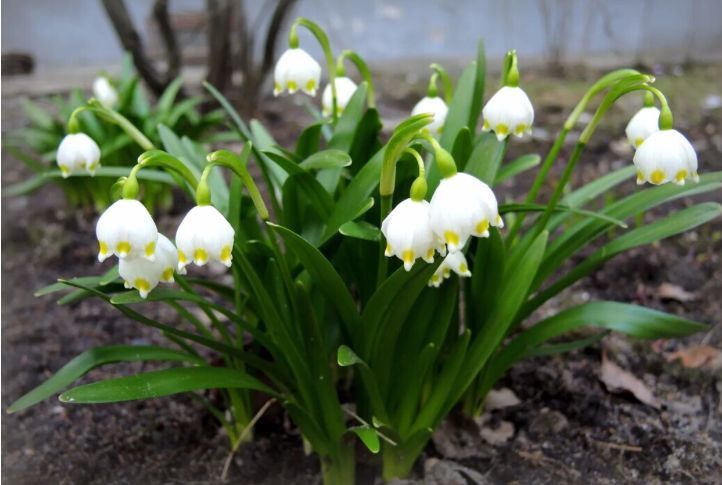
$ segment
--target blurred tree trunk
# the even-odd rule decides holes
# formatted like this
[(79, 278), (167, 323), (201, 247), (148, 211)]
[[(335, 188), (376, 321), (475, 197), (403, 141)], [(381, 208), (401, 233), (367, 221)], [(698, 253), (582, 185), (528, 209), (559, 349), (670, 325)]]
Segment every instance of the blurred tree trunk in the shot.
[(232, 70), (231, 55), (231, 35), (232, 6), (230, 0), (206, 0), (208, 20), (207, 24), (208, 38), (207, 81), (213, 85), (223, 93), (231, 83)]
[(157, 24), (165, 47), (168, 67), (164, 72), (160, 72), (146, 54), (142, 41), (131, 19), (124, 0), (101, 0), (108, 16), (124, 49), (131, 53), (137, 72), (155, 96), (159, 96), (179, 73), (181, 65), (181, 55), (169, 17), (167, 5), (167, 0), (156, 0), (153, 7), (153, 17)]

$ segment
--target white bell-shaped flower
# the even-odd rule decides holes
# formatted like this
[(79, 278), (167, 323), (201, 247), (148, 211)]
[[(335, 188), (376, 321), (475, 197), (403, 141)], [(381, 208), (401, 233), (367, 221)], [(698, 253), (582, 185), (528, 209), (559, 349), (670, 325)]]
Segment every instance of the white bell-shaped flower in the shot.
[(234, 229), (221, 213), (214, 207), (210, 205), (200, 205), (191, 209), (181, 222), (176, 232), (176, 242), (178, 249), (178, 267), (180, 272), (191, 262), (203, 267), (209, 260), (219, 261), (229, 268), (232, 264), (232, 251), (234, 240)]
[(434, 115), (433, 121), (425, 127), (432, 133), (440, 134), (443, 128), (448, 111), (448, 106), (442, 98), (437, 96), (431, 97), (428, 96), (421, 99), (413, 108), (411, 114), (413, 116), (424, 113), (430, 113)]
[(178, 262), (178, 254), (176, 248), (170, 240), (161, 234), (158, 234), (158, 240), (156, 252), (156, 257), (154, 261), (149, 261), (144, 258), (124, 258), (119, 261), (119, 273), (124, 282), (125, 288), (134, 288), (138, 290), (141, 297), (145, 299), (150, 292), (157, 286), (159, 282), (167, 282), (169, 283), (175, 281), (173, 276)]
[(444, 280), (449, 278), (452, 271), (460, 277), (470, 277), (471, 273), (469, 269), (467, 261), (463, 252), (459, 251), (455, 252), (450, 252), (445, 258), (441, 264), (430, 278), (428, 285), (438, 288)]
[(64, 178), (84, 170), (93, 175), (99, 164), (101, 154), (100, 149), (95, 141), (87, 135), (83, 133), (67, 134), (62, 140), (57, 150), (57, 164)]
[(630, 120), (625, 130), (626, 135), (629, 142), (635, 149), (639, 147), (645, 139), (655, 132), (659, 131), (659, 123), (660, 111), (656, 106), (642, 107)]
[(309, 54), (304, 50), (300, 48), (290, 48), (281, 55), (276, 64), (274, 72), (274, 95), (277, 96), (287, 90), (291, 95), (300, 89), (310, 95), (315, 96), (317, 88), (320, 84), (321, 67), (317, 61)]
[[(347, 77), (337, 77), (335, 79), (337, 108), (337, 115), (341, 114), (354, 94), (357, 88), (356, 82)], [(327, 84), (322, 94), (322, 112), (325, 116), (329, 116), (332, 111), (332, 94), (331, 85)]]
[(117, 105), (119, 97), (117, 92), (110, 82), (108, 78), (104, 76), (100, 76), (94, 80), (92, 87), (93, 95), (101, 104), (107, 108), (113, 108)]
[(437, 248), (440, 252), (444, 251), (443, 245), (431, 229), (429, 223), (430, 203), (424, 200), (414, 200), (409, 197), (396, 206), (382, 222), (381, 230), (387, 242), (385, 256), (396, 256), (403, 261), (406, 271), (410, 270), (418, 257), (431, 264), (434, 259), (434, 254)]
[(488, 226), (503, 227), (503, 221), (498, 212), (498, 207), (496, 198), (489, 186), (477, 178), (465, 173), (457, 173), (442, 180), (433, 195), (430, 205), (430, 222), (432, 230), (446, 245), (449, 252), (455, 252), (461, 250), (470, 236), (485, 237), (489, 236)]
[(697, 172), (698, 162), (696, 153), (690, 142), (678, 131), (674, 129), (664, 129), (654, 133), (644, 140), (635, 153), (633, 161), (637, 169), (637, 184), (648, 182), (658, 185), (670, 182), (683, 185), (688, 178), (696, 182), (700, 179)]
[(524, 91), (518, 87), (504, 86), (492, 96), (483, 108), (483, 123), (482, 130), (487, 131), (494, 131), (497, 137), (501, 141), (511, 134), (521, 137), (526, 133), (531, 133), (532, 126), (534, 119), (534, 110), (530, 100)]
[(142, 203), (134, 199), (121, 199), (112, 204), (100, 217), (96, 226), (96, 235), (99, 242), (99, 251), (98, 258), (101, 262), (114, 254), (121, 258), (143, 258), (151, 261), (155, 260), (156, 246), (158, 239), (158, 233), (156, 225), (151, 215)]

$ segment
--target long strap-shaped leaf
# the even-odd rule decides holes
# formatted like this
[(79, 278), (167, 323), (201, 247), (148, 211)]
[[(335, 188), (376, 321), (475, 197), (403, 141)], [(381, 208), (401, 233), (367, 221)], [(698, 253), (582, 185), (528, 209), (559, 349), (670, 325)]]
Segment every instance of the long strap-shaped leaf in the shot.
[(120, 362), (145, 361), (168, 361), (187, 362), (199, 365), (206, 364), (203, 360), (187, 353), (172, 349), (156, 346), (114, 345), (113, 346), (97, 347), (81, 353), (66, 364), (51, 377), (40, 385), (17, 400), (7, 409), (8, 413), (17, 412), (33, 405), (62, 390), (94, 368), (108, 364)]
[(329, 302), (335, 306), (345, 326), (345, 330), (351, 339), (355, 342), (355, 337), (360, 328), (361, 320), (353, 299), (344, 281), (334, 268), (330, 261), (324, 257), (321, 252), (296, 233), (282, 226), (269, 222), (268, 225), (283, 238), (287, 248), (297, 256), (310, 275), (319, 290), (324, 293)]
[(685, 336), (707, 329), (706, 325), (666, 313), (631, 304), (603, 301), (583, 304), (563, 311), (538, 323), (520, 334), (498, 353), (490, 363), (485, 374), (481, 393), (486, 393), (511, 365), (529, 352), (551, 339), (583, 326), (592, 326), (621, 332), (642, 339), (668, 338)]
[(243, 370), (219, 367), (202, 366), (198, 367), (174, 368), (138, 374), (131, 376), (101, 381), (73, 388), (60, 395), (60, 400), (67, 403), (82, 404), (108, 403), (162, 397), (185, 392), (208, 389), (250, 389), (260, 391), (281, 399), (280, 395)]

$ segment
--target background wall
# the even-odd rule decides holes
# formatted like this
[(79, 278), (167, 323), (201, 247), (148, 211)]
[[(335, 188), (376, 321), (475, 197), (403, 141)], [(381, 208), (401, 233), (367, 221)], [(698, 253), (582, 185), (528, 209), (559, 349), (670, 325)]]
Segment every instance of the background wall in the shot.
[[(372, 62), (391, 61), (402, 58), (467, 58), (474, 54), (476, 38), (484, 36), (490, 58), (501, 57), (507, 49), (515, 47), (524, 58), (550, 59), (557, 55), (562, 61), (611, 63), (641, 59), (648, 61), (703, 61), (722, 57), (722, 0), (368, 0), (300, 0), (294, 13), (316, 20), (327, 29), (336, 48), (351, 46)], [(95, 0), (6, 0), (2, 4), (2, 52), (21, 51), (34, 55), (37, 70), (58, 67), (112, 65), (120, 62), (121, 49), (100, 2)], [(147, 34), (152, 0), (125, 0), (140, 32)], [(172, 13), (201, 12), (206, 8), (204, 0), (170, 0)], [(264, 8), (265, 1), (245, 1), (251, 19)]]

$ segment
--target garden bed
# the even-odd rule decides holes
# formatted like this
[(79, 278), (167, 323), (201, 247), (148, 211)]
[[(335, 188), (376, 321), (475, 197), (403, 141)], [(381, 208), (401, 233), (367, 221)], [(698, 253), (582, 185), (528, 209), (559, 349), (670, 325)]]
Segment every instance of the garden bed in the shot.
[[(596, 298), (635, 302), (712, 324), (709, 333), (674, 342), (635, 342), (612, 334), (591, 348), (566, 355), (529, 360), (515, 366), (499, 385), (512, 390), (521, 402), (491, 412), (479, 433), (478, 424), (453, 417), (440, 431), (415, 468), (415, 477), (430, 483), (652, 483), (675, 482), (714, 483), (722, 474), (722, 378), (712, 362), (693, 370), (669, 359), (672, 353), (700, 343), (718, 348), (722, 347), (722, 220), (718, 219), (695, 230), (653, 246), (634, 250), (610, 261), (603, 268), (554, 300), (554, 306)], [(189, 395), (116, 405), (72, 406), (49, 400), (16, 415), (4, 415), (2, 472), (7, 483), (219, 483), (228, 450), (225, 435), (209, 413)], [(72, 357), (90, 347), (103, 344), (161, 342), (155, 333), (126, 319), (98, 299), (89, 299), (72, 306), (57, 306), (53, 297), (34, 298), (33, 292), (58, 278), (102, 272), (95, 259), (94, 214), (69, 211), (58, 188), (49, 186), (29, 196), (2, 200), (2, 322), (2, 408), (49, 376)], [(230, 483), (318, 483), (318, 460), (304, 455), (300, 437), (276, 403), (255, 430), (255, 440), (239, 448), (229, 472)], [(722, 122), (720, 111), (701, 108), (700, 88), (680, 100), (679, 79), (666, 86), (683, 131), (697, 144), (701, 172), (722, 169)], [(559, 124), (570, 103), (542, 89), (565, 89), (573, 100), (575, 81), (562, 83), (538, 74), (530, 95), (537, 105), (537, 135), (531, 143), (511, 144), (511, 156), (546, 150), (552, 141), (543, 130)], [(578, 175), (586, 181), (630, 161), (631, 155), (620, 142), (625, 115), (617, 112), (583, 157)], [(603, 356), (637, 377), (659, 402), (657, 407), (642, 403), (629, 392), (611, 393), (600, 379)], [(271, 102), (264, 113), (281, 142), (293, 128), (279, 118), (289, 100)], [(24, 174), (20, 163), (3, 153), (2, 175), (4, 185), (18, 180)], [(96, 369), (84, 382), (148, 368), (147, 364)], [(372, 483), (377, 473), (372, 456), (364, 454), (358, 467), (359, 483)], [(684, 77), (689, 85), (701, 86), (722, 71), (717, 67), (701, 69)], [(157, 219), (161, 233), (175, 226), (187, 207), (176, 206), (172, 212)], [(413, 100), (404, 92), (380, 110), (403, 115)], [(527, 181), (520, 177), (515, 186), (502, 185), (500, 199), (524, 193)], [(21, 123), (10, 99), (3, 109), (4, 122)], [(156, 308), (160, 317), (173, 324), (173, 317)], [(703, 196), (709, 200), (722, 200), (719, 192)], [(633, 191), (635, 181), (629, 180), (621, 190)], [(680, 199), (676, 208), (688, 205), (690, 200)], [(675, 209), (664, 205), (657, 213)], [(657, 212), (645, 214), (651, 221)]]

